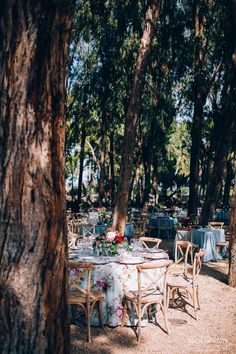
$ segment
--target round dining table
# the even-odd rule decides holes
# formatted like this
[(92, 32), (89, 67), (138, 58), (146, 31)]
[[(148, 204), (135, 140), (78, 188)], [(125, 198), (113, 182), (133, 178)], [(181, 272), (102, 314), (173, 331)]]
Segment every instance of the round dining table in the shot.
[[(76, 258), (70, 259), (74, 262), (87, 262), (92, 263), (95, 267), (91, 275), (91, 289), (102, 291), (104, 296), (104, 301), (102, 307), (103, 324), (113, 327), (118, 326), (121, 322), (123, 311), (122, 301), (126, 290), (137, 290), (137, 279), (138, 275), (137, 268), (137, 264), (139, 264), (152, 261), (161, 264), (169, 258), (165, 252), (160, 252), (155, 255), (151, 254), (148, 256), (143, 253), (143, 256), (141, 253), (137, 256), (126, 256), (122, 259), (121, 257), (89, 256), (80, 256)], [(98, 310), (95, 306), (91, 318), (91, 325), (98, 326), (99, 322)], [(71, 315), (74, 320), (79, 320), (80, 316), (83, 316), (79, 307), (75, 307)], [(163, 268), (161, 269), (155, 269), (151, 271), (154, 278)], [(136, 318), (134, 313), (134, 317), (130, 316), (130, 324), (133, 325)], [(86, 285), (86, 278), (80, 286)]]
[(199, 245), (199, 248), (204, 248), (205, 250), (205, 254), (203, 258), (203, 262), (206, 262), (216, 260), (221, 258), (221, 256), (217, 253), (216, 246), (216, 242), (225, 242), (225, 233), (224, 229), (202, 228), (198, 229), (193, 229), (192, 232), (192, 242)]

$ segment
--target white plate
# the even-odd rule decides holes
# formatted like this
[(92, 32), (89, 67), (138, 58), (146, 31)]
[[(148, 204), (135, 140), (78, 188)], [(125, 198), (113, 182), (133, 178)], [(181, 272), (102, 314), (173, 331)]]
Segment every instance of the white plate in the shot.
[(129, 257), (131, 258), (123, 259), (119, 259), (119, 263), (124, 264), (138, 264), (143, 263), (145, 262), (144, 258), (138, 257)]
[(168, 258), (168, 254), (164, 253), (163, 251), (162, 253), (150, 254), (146, 253), (144, 257), (148, 259), (156, 260), (159, 259), (164, 259)]
[(81, 260), (85, 262), (89, 262), (93, 264), (104, 264), (108, 263), (108, 260), (106, 258), (108, 257), (104, 257), (88, 256), (83, 256), (82, 255)]
[(68, 254), (69, 258), (76, 257), (78, 257), (78, 253), (70, 253)]
[(154, 253), (161, 253), (166, 252), (164, 250), (160, 249), (156, 249), (148, 248), (150, 249), (145, 248), (144, 247), (143, 252)]

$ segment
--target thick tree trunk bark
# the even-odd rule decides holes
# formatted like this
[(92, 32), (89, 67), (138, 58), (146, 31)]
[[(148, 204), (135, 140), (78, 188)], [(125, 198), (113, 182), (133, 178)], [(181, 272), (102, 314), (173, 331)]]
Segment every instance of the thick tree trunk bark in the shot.
[(40, 0), (36, 2), (19, 0), (16, 3), (6, 0), (0, 11), (0, 128), (0, 297), (0, 353), (38, 354), (47, 353), (69, 353), (69, 329), (66, 284), (66, 268), (65, 264), (67, 256), (65, 218), (64, 165), (64, 142), (65, 62), (68, 37), (71, 24), (72, 0), (44, 2)]
[(81, 135), (81, 144), (79, 168), (78, 188), (77, 200), (77, 204), (78, 210), (79, 210), (81, 202), (82, 192), (83, 172), (84, 166), (84, 154), (85, 150), (86, 134), (86, 128), (87, 120), (85, 115), (84, 114), (83, 119)]
[(118, 193), (116, 202), (114, 215), (113, 228), (120, 231), (123, 231), (128, 211), (128, 200), (133, 160), (133, 155), (135, 144), (137, 125), (141, 102), (142, 91), (144, 82), (144, 75), (146, 70), (148, 57), (150, 52), (155, 29), (156, 29), (160, 11), (160, 0), (153, 0), (146, 14), (146, 20), (136, 65), (134, 79), (125, 125), (125, 129), (121, 161), (120, 175), (119, 180)]

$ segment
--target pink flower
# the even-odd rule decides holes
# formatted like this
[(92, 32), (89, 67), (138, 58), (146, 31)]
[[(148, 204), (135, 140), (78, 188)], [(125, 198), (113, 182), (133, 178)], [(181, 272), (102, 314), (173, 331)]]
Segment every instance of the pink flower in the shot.
[(121, 318), (123, 317), (123, 306), (121, 305), (116, 305), (115, 307), (115, 311), (118, 317)]
[(111, 231), (107, 233), (106, 236), (106, 241), (109, 242), (113, 242), (115, 240), (117, 233), (118, 232)]

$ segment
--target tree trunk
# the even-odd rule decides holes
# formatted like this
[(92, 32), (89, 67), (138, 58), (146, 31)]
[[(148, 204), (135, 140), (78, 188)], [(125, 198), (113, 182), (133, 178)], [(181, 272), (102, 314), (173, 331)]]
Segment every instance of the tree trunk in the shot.
[[(226, 165), (228, 154), (233, 142), (232, 141), (235, 133), (236, 123), (236, 89), (235, 91), (236, 83), (236, 39), (234, 34), (236, 29), (236, 21), (235, 16), (232, 16), (232, 23), (231, 38), (229, 38), (230, 43), (232, 47), (232, 64), (230, 72), (230, 89), (228, 95), (228, 103), (225, 112), (224, 116), (222, 118), (222, 127), (220, 131), (219, 140), (216, 153), (215, 155), (213, 171), (210, 180), (200, 218), (200, 224), (205, 225), (207, 224), (212, 215), (215, 210), (219, 195), (222, 185), (222, 180), (224, 172)], [(232, 9), (231, 13), (236, 14), (236, 0), (231, 0)]]
[[(236, 175), (235, 173), (235, 178), (234, 191), (231, 204), (231, 211), (230, 234), (230, 247), (229, 268), (229, 279), (228, 281), (230, 286), (235, 287), (236, 287)], [(232, 61), (234, 73), (234, 77), (236, 77), (236, 39), (234, 33), (235, 35), (236, 25), (236, 0), (231, 0), (232, 16), (232, 32), (233, 50)], [(234, 97), (235, 99), (235, 88), (236, 86), (234, 86)], [(235, 100), (233, 103), (234, 103), (235, 106)]]
[(65, 221), (64, 150), (65, 59), (72, 14), (72, 0), (44, 2), (40, 0), (36, 2), (19, 0), (14, 2), (6, 0), (0, 14), (1, 31), (0, 36), (0, 179), (0, 309), (1, 316), (0, 323), (0, 353), (38, 354), (45, 353), (69, 353), (69, 328), (66, 283), (66, 271), (67, 245)]
[(230, 248), (229, 259), (229, 275), (228, 282), (230, 286), (235, 287), (236, 287), (236, 173), (235, 175), (235, 179), (234, 190), (231, 202), (231, 211), (230, 232), (230, 245), (229, 250)]
[(84, 114), (83, 119), (81, 135), (81, 145), (80, 156), (79, 169), (78, 188), (77, 201), (77, 205), (78, 209), (80, 208), (82, 193), (83, 172), (84, 162), (84, 156), (86, 137), (86, 128), (87, 120), (85, 116)]
[(200, 154), (201, 138), (203, 122), (203, 110), (206, 100), (206, 96), (203, 91), (203, 45), (204, 47), (203, 38), (203, 31), (205, 20), (205, 16), (202, 12), (198, 2), (198, 0), (195, 0), (195, 63), (194, 61), (195, 74), (193, 87), (194, 99), (194, 109), (191, 133), (191, 138), (192, 142), (190, 158), (190, 168), (189, 191), (188, 214), (189, 216), (193, 215), (197, 215), (198, 200), (199, 180), (199, 164)]
[(144, 77), (147, 65), (147, 60), (150, 52), (155, 29), (156, 29), (160, 11), (160, 0), (153, 0), (152, 3), (147, 11), (146, 16), (145, 26), (137, 59), (133, 84), (131, 92), (130, 101), (126, 118), (125, 129), (121, 161), (120, 175), (119, 180), (118, 193), (116, 202), (114, 215), (113, 228), (120, 231), (123, 231), (128, 211), (128, 200), (133, 160), (133, 154), (135, 146), (135, 142), (138, 118), (141, 104), (141, 98), (144, 81)]
[(110, 160), (109, 169), (109, 175), (110, 193), (110, 197), (112, 205), (113, 205), (115, 192), (115, 169), (114, 158), (115, 154), (114, 139), (114, 133), (113, 130), (110, 134), (110, 149), (109, 156)]
[(101, 145), (100, 162), (100, 174), (98, 183), (99, 193), (99, 203), (101, 207), (103, 204), (103, 202), (102, 202), (105, 196), (105, 170), (106, 150), (106, 135), (105, 137), (106, 131), (106, 122), (104, 118), (102, 120), (101, 134), (100, 147)]
[(230, 194), (231, 184), (234, 177), (234, 174), (232, 166), (232, 161), (230, 158), (227, 162), (226, 173), (225, 183), (224, 187), (223, 202), (223, 206), (225, 207), (229, 207), (230, 203)]
[(233, 112), (228, 112), (227, 116), (222, 123), (221, 135), (219, 137), (219, 142), (216, 153), (214, 161), (214, 165), (207, 190), (205, 200), (202, 209), (200, 220), (200, 225), (206, 225), (211, 218), (216, 208), (222, 186), (222, 182), (225, 171), (229, 150), (231, 146), (233, 132), (235, 128), (235, 120)]

